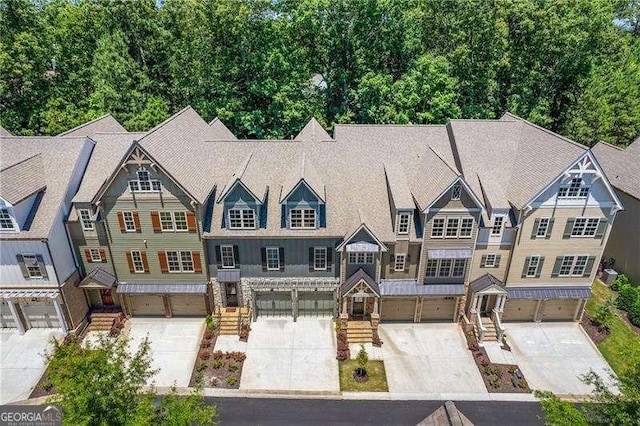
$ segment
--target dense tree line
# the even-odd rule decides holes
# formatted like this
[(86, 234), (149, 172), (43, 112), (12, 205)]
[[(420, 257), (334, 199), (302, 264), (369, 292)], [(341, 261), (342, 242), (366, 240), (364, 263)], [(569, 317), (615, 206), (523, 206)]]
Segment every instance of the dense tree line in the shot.
[(600, 139), (624, 146), (640, 135), (640, 2), (636, 0), (168, 0), (0, 0), (0, 120), (3, 127), (20, 134), (54, 134), (109, 111), (130, 130), (146, 130), (186, 105), (192, 105), (206, 120), (219, 116), (238, 137), (290, 137), (314, 115), (329, 129), (336, 123), (442, 123), (452, 118), (497, 118), (506, 110), (589, 145)]

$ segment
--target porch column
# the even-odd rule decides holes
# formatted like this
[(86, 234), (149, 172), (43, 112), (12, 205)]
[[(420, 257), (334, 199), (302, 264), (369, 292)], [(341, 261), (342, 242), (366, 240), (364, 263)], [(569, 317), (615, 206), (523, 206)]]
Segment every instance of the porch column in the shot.
[(56, 311), (58, 318), (59, 321), (63, 331), (65, 334), (69, 331), (68, 330), (62, 311), (58, 298), (54, 298), (53, 301), (54, 307)]
[(347, 309), (347, 297), (345, 296), (343, 296), (343, 301), (342, 314), (348, 314)]
[(26, 330), (25, 330), (24, 326), (21, 321), (18, 314), (14, 303), (13, 300), (8, 299), (7, 302), (17, 328), (20, 335), (24, 335)]
[(475, 295), (473, 301), (472, 305), (472, 309), (475, 311), (477, 311), (478, 307), (479, 297), (478, 295)]
[(374, 297), (374, 303), (373, 312), (374, 314), (378, 314), (378, 302), (379, 298), (378, 297)]
[(507, 296), (505, 295), (503, 295), (500, 309), (500, 312), (502, 312), (504, 311), (505, 303), (506, 305)]

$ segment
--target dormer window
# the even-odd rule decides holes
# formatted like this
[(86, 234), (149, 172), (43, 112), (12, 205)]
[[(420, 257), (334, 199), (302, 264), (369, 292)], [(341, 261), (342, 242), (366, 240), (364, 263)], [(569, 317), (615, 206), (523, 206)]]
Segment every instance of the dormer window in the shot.
[(148, 170), (141, 168), (136, 172), (137, 180), (129, 180), (129, 188), (131, 192), (161, 192), (161, 184), (159, 180), (153, 180), (150, 178), (150, 174)]
[(8, 209), (0, 209), (0, 230), (5, 231), (12, 231), (16, 229), (15, 226), (12, 216), (9, 213)]
[(571, 198), (575, 199), (580, 198), (587, 198), (589, 191), (589, 186), (583, 186), (583, 182), (582, 178), (578, 177), (579, 178), (573, 178), (569, 184), (559, 188), (558, 195), (559, 198)]
[(82, 225), (83, 230), (87, 230), (88, 231), (94, 230), (94, 224), (89, 210), (85, 209), (80, 209), (79, 212), (80, 218)]
[(316, 229), (316, 211), (313, 209), (290, 209), (290, 227), (293, 229)]
[(231, 229), (256, 229), (255, 213), (253, 209), (228, 209), (229, 227)]
[(502, 234), (504, 222), (504, 216), (495, 216), (493, 222), (491, 233), (492, 236), (498, 236)]
[(458, 184), (457, 184), (453, 186), (451, 194), (451, 200), (455, 201), (460, 200), (461, 196), (461, 186)]
[(398, 234), (401, 235), (406, 235), (409, 233), (410, 225), (411, 214), (409, 213), (400, 213), (398, 216)]

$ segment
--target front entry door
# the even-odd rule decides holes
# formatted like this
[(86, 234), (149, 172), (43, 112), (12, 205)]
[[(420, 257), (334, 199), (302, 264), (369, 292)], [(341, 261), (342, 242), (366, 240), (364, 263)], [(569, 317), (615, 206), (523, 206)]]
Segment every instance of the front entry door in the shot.
[(237, 307), (238, 305), (238, 300), (237, 287), (236, 283), (226, 283), (225, 290), (227, 303), (227, 307)]
[(355, 299), (354, 299), (353, 303), (353, 307), (352, 314), (355, 316), (363, 316), (364, 314), (364, 298), (359, 301)]
[(480, 313), (482, 314), (486, 314), (487, 310), (487, 306), (489, 301), (489, 296), (487, 295), (483, 295), (482, 298), (480, 309)]
[(104, 290), (100, 290), (100, 294), (102, 302), (103, 305), (107, 306), (114, 305), (112, 294), (110, 289), (102, 289)]

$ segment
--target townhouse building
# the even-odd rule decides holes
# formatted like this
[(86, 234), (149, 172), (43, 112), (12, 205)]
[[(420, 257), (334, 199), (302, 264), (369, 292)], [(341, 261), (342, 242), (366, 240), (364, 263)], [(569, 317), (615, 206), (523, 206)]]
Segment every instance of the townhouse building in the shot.
[(618, 196), (624, 204), (625, 210), (619, 213), (611, 231), (604, 253), (608, 264), (618, 271), (627, 275), (633, 283), (640, 283), (640, 263), (639, 259), (640, 247), (640, 167), (640, 137), (624, 149), (602, 142), (595, 145), (592, 150), (608, 176)]
[(60, 328), (65, 332), (78, 327), (84, 320), (87, 309), (87, 303), (81, 290), (77, 287), (80, 277), (64, 223), (70, 210), (72, 198), (79, 186), (94, 145), (86, 136), (96, 131), (113, 131), (124, 130), (110, 115), (85, 124), (55, 137), (13, 137), (5, 131), (0, 139), (1, 158), (0, 183), (0, 258), (0, 324), (2, 328), (15, 328), (22, 334), (30, 328)]
[(613, 221), (623, 206), (591, 150), (508, 113), (498, 120), (454, 120), (446, 125), (336, 125), (331, 136), (313, 118), (295, 138), (284, 140), (239, 140), (217, 119), (208, 124), (189, 106), (147, 133), (97, 132), (91, 137), (95, 147), (65, 223), (83, 279), (78, 283), (92, 307), (120, 307), (128, 316), (203, 316), (242, 309), (256, 318), (322, 316), (348, 321), (382, 322), (467, 321), (478, 323), (512, 321), (575, 321), (580, 318)]

